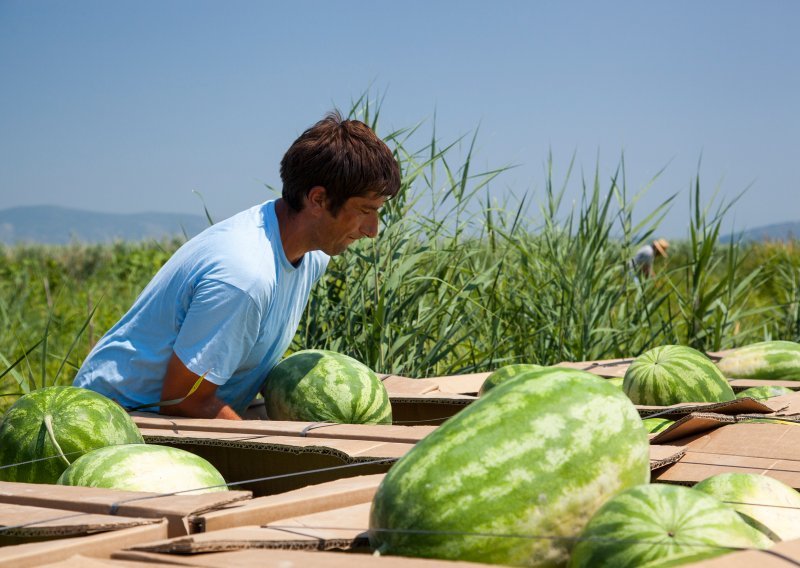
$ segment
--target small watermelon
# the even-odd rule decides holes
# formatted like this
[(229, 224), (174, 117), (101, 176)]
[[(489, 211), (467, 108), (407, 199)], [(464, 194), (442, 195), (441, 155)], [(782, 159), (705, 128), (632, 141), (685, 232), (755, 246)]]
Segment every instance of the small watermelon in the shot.
[(36, 390), (21, 397), (10, 407), (0, 424), (0, 480), (33, 483), (54, 483), (67, 466), (85, 453), (104, 446), (144, 442), (137, 426), (123, 408), (113, 401), (91, 390), (70, 386), (54, 386)]
[(304, 350), (287, 357), (271, 370), (261, 390), (265, 400), (268, 417), (273, 420), (318, 421), (357, 424), (391, 424), (392, 418), (390, 401), (386, 389), (375, 373), (365, 365), (349, 356), (326, 350)]
[(732, 388), (711, 360), (701, 352), (686, 346), (669, 345), (654, 348), (637, 357), (631, 364), (625, 373), (623, 388), (634, 404), (664, 406), (688, 402), (700, 403), (705, 402), (721, 402), (735, 399)]
[(161, 493), (197, 494), (227, 490), (224, 479), (217, 469), (205, 459), (182, 449), (152, 444), (128, 444), (126, 445), (109, 446), (92, 451), (79, 458), (64, 471), (56, 482), (61, 485), (98, 487), (122, 490)]
[(668, 419), (657, 417), (652, 418), (647, 418), (643, 419), (643, 423), (645, 427), (649, 433), (657, 433), (667, 429), (675, 422)]
[(389, 470), (372, 501), (369, 535), (371, 545), (381, 554), (463, 560), (518, 566), (557, 566), (566, 563), (571, 540), (579, 534), (594, 511), (608, 498), (629, 487), (647, 482), (650, 478), (648, 437), (636, 409), (624, 393), (601, 378), (584, 371), (552, 367), (498, 385), (440, 426), (418, 443)]
[(765, 475), (742, 473), (721, 473), (705, 479), (694, 486), (696, 490), (703, 491), (732, 506), (743, 518), (746, 522), (775, 541), (800, 539), (800, 494), (795, 489), (776, 479)]
[(484, 381), (478, 393), (479, 397), (484, 395), (485, 393), (499, 384), (508, 380), (519, 376), (523, 373), (531, 371), (541, 370), (543, 366), (532, 364), (511, 364), (500, 368), (491, 373)]
[(796, 392), (786, 387), (774, 385), (762, 385), (764, 386), (752, 387), (744, 390), (736, 394), (736, 398), (742, 398), (749, 397), (757, 400), (761, 400), (793, 393)]
[(769, 538), (747, 524), (732, 507), (705, 493), (691, 488), (662, 484), (645, 484), (628, 490), (607, 501), (591, 518), (573, 550), (569, 564), (570, 568), (654, 568), (680, 565), (718, 556), (743, 548), (766, 548), (772, 544)]
[(800, 343), (789, 341), (764, 341), (735, 349), (729, 354), (717, 362), (717, 366), (724, 376), (731, 378), (754, 379), (765, 379), (800, 380)]

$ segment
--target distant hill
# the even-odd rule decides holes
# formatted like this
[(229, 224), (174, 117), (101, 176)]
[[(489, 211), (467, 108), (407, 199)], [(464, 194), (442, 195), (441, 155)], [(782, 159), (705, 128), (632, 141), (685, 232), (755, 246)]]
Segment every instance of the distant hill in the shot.
[(732, 237), (740, 237), (744, 242), (753, 241), (772, 241), (781, 240), (800, 239), (800, 220), (793, 222), (787, 222), (767, 225), (738, 232), (732, 235), (728, 235), (720, 239), (724, 242), (729, 242)]
[(52, 206), (25, 206), (0, 210), (0, 243), (11, 245), (21, 243), (64, 244), (72, 242), (93, 243), (108, 243), (116, 241), (137, 241), (168, 238), (182, 235), (194, 236), (209, 225), (206, 219), (200, 215), (165, 213), (143, 213), (123, 214), (103, 213)]

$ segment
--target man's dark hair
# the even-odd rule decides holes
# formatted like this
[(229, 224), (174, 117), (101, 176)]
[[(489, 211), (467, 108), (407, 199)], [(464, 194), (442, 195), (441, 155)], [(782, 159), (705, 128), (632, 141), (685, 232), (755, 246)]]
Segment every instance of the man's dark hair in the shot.
[(335, 215), (348, 198), (374, 193), (390, 198), (398, 193), (400, 185), (400, 172), (398, 163), (388, 146), (363, 122), (356, 120), (343, 120), (338, 110), (329, 113), (295, 140), (282, 159), (280, 167), (280, 175), (283, 183), (282, 196), (291, 209), (299, 212), (303, 207), (303, 199), (312, 187), (321, 186), (326, 189), (329, 210)]

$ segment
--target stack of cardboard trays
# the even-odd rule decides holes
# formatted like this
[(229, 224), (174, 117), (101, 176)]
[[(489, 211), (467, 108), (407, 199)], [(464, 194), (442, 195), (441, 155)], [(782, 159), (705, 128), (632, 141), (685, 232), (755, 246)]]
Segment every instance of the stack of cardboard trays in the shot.
[[(371, 500), (389, 467), (444, 421), (477, 399), (478, 390), (489, 373), (418, 379), (389, 375), (381, 376), (391, 397), (394, 425), (351, 425), (260, 420), (230, 421), (175, 418), (143, 413), (133, 415), (147, 442), (173, 446), (198, 454), (216, 466), (228, 482), (232, 491), (197, 495), (160, 495), (99, 489), (0, 482), (0, 566), (52, 566), (90, 568), (102, 566), (291, 566), (407, 568), (480, 566), (472, 563), (376, 556), (370, 551), (367, 533)], [(716, 404), (685, 404), (668, 407), (637, 407), (642, 417), (659, 415), (676, 421), (668, 429), (651, 436), (651, 481), (689, 485), (721, 472), (748, 472), (772, 476), (800, 491), (800, 397), (800, 393), (761, 401), (746, 399)], [(777, 543), (769, 552), (751, 551), (733, 553), (695, 566), (796, 566), (800, 561), (800, 541)], [(630, 359), (562, 364), (607, 377), (623, 376)], [(735, 391), (752, 386), (745, 381), (732, 381)], [(252, 417), (264, 416), (257, 404), (251, 410)], [(800, 383), (778, 382), (799, 389)], [(765, 417), (778, 422), (752, 422)]]

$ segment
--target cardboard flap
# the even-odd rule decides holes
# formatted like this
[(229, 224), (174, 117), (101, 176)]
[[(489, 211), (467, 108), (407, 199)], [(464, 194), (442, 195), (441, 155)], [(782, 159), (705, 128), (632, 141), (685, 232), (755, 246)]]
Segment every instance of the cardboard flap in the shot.
[(659, 444), (681, 439), (695, 434), (716, 428), (725, 424), (735, 423), (737, 418), (722, 414), (694, 412), (683, 417), (676, 421), (667, 428), (653, 435), (650, 440), (652, 444)]
[(0, 539), (5, 539), (9, 537), (30, 538), (54, 538), (68, 536), (84, 535), (110, 531), (137, 526), (161, 523), (161, 519), (141, 518), (85, 513), (67, 510), (5, 503), (0, 509)]
[(167, 536), (167, 521), (163, 519), (155, 520), (150, 524), (127, 528), (96, 534), (6, 546), (0, 547), (0, 566), (14, 568), (38, 567), (50, 561), (78, 554), (82, 554), (98, 558), (107, 558), (114, 552), (121, 550), (128, 546), (163, 538)]
[(390, 397), (394, 396), (419, 395), (431, 392), (438, 390), (438, 385), (426, 379), (416, 379), (394, 375), (386, 375), (382, 381)]
[(749, 397), (729, 401), (714, 403), (682, 403), (666, 406), (635, 405), (642, 418), (656, 417), (675, 418), (695, 412), (710, 412), (729, 415), (742, 414), (772, 414), (788, 406), (786, 402), (775, 402), (779, 397), (763, 401), (758, 401)]
[[(65, 559), (51, 563), (41, 564), (39, 568), (156, 568), (156, 564), (151, 562), (143, 561), (139, 562), (135, 561), (126, 561), (95, 558), (80, 554), (76, 554)], [(174, 564), (169, 564), (159, 563), (160, 566), (170, 566), (174, 567)]]
[(261, 526), (247, 526), (218, 530), (132, 547), (132, 550), (167, 553), (190, 554), (201, 552), (223, 551), (250, 548), (267, 548), (321, 550), (341, 549), (346, 550), (368, 546), (367, 531), (371, 502), (277, 521)]
[(154, 493), (123, 491), (101, 488), (35, 484), (12, 482), (0, 482), (0, 509), (12, 504), (60, 509), (73, 512), (156, 519), (167, 518), (170, 537), (189, 533), (187, 518), (192, 515), (208, 512), (232, 503), (249, 500), (252, 496), (252, 492), (236, 490), (192, 495), (174, 495), (160, 496)]
[(454, 394), (477, 395), (481, 387), (491, 372), (485, 372), (481, 373), (475, 373), (449, 376), (433, 377), (425, 379), (436, 384), (439, 392), (450, 394)]
[(622, 378), (630, 365), (633, 361), (633, 358), (624, 358), (620, 359), (613, 359), (579, 362), (560, 362), (556, 366), (586, 371), (607, 378)]
[(685, 448), (663, 445), (650, 445), (650, 467), (651, 471), (655, 470), (676, 462), (685, 454)]
[(192, 523), (195, 528), (194, 532), (204, 532), (246, 525), (262, 525), (294, 515), (304, 515), (371, 501), (385, 474), (372, 475), (341, 479), (275, 495), (255, 498), (247, 502), (193, 518)]
[(314, 422), (259, 420), (232, 421), (213, 419), (184, 418), (164, 416), (151, 413), (131, 413), (132, 418), (140, 429), (153, 430), (168, 430), (175, 433), (189, 431), (235, 433), (251, 436), (260, 436), (266, 438), (271, 436), (368, 440), (377, 441), (407, 443), (416, 443), (434, 430), (434, 426), (375, 425), (367, 424), (340, 424), (324, 422)]
[(718, 473), (735, 472), (768, 475), (782, 481), (795, 489), (800, 489), (800, 428), (793, 424), (749, 423), (736, 423), (721, 426), (713, 430), (672, 442), (686, 449), (685, 455), (677, 462), (659, 471), (655, 478), (659, 481), (691, 485)]
[(767, 386), (780, 386), (795, 390), (800, 389), (800, 381), (794, 380), (775, 380), (753, 379), (727, 379), (734, 391), (738, 392), (752, 387)]

